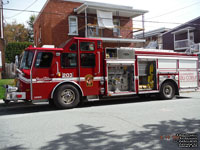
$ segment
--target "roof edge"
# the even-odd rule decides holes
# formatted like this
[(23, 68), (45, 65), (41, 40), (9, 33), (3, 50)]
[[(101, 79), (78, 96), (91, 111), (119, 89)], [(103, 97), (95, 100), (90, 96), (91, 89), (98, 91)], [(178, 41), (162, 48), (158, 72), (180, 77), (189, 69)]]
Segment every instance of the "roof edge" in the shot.
[(34, 25), (35, 23), (36, 22), (43, 11), (45, 7), (46, 7), (50, 0), (47, 0), (46, 2), (37, 16), (33, 23)]
[(163, 33), (162, 36), (172, 31), (178, 29), (176, 28), (180, 28), (180, 27), (185, 25), (189, 23), (194, 21), (195, 20), (200, 19), (200, 15), (199, 17), (197, 17), (193, 19), (182, 24), (176, 27), (175, 27), (167, 32)]

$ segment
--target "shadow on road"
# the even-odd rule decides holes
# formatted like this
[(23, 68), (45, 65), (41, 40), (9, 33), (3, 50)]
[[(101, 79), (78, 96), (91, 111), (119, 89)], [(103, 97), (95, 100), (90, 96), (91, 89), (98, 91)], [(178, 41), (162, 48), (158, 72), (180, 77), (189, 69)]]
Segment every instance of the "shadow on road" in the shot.
[[(95, 127), (88, 125), (81, 124), (76, 126), (79, 128), (79, 131), (74, 133), (69, 133), (60, 135), (58, 139), (51, 141), (45, 146), (41, 148), (41, 150), (46, 149), (44, 150), (66, 149), (66, 150), (70, 149), (74, 149), (78, 150), (89, 149), (93, 150), (97, 149), (110, 150), (128, 150), (126, 149), (135, 150), (144, 150), (163, 149), (170, 150), (174, 149), (178, 149), (178, 144), (171, 138), (177, 133), (194, 133), (200, 132), (199, 125), (200, 127), (200, 120), (192, 119), (184, 119), (181, 121), (177, 121), (173, 120), (169, 121), (162, 121), (158, 124), (148, 124), (143, 126), (144, 130), (142, 131), (132, 131), (127, 134), (123, 135), (118, 135), (113, 131), (103, 131), (103, 127)], [(161, 137), (170, 136), (170, 139), (161, 138)]]
[[(25, 103), (27, 102), (12, 103), (12, 102), (7, 105), (3, 103), (0, 103), (0, 116), (5, 115), (12, 115), (17, 114), (32, 113), (49, 111), (60, 111), (54, 107), (49, 105), (48, 102), (35, 104)], [(138, 97), (122, 98), (110, 99), (101, 101), (89, 102), (84, 103), (77, 107), (82, 108), (101, 106), (110, 105), (114, 105), (132, 103), (142, 103), (151, 101), (152, 102), (160, 101), (162, 100), (157, 98), (159, 97), (154, 96), (152, 97)], [(189, 99), (189, 97), (180, 97), (180, 96), (171, 100), (175, 100), (184, 99)]]
[[(178, 147), (178, 143), (173, 140), (173, 136), (178, 133), (193, 133), (198, 134), (198, 138), (200, 138), (200, 120), (194, 118), (190, 119), (183, 118), (181, 121), (172, 120), (168, 121), (162, 121), (157, 124), (148, 124), (144, 125), (142, 131), (131, 131), (126, 134), (117, 134), (113, 131), (104, 130), (104, 127), (99, 127), (83, 124), (77, 125), (78, 131), (71, 133), (67, 133), (59, 135), (57, 139), (50, 141), (40, 148), (40, 150), (153, 150), (157, 149), (168, 150), (181, 149)], [(192, 150), (196, 150), (200, 147), (190, 149)], [(21, 149), (26, 149), (22, 145)], [(8, 148), (4, 150), (11, 150)], [(18, 146), (17, 149), (20, 149)]]

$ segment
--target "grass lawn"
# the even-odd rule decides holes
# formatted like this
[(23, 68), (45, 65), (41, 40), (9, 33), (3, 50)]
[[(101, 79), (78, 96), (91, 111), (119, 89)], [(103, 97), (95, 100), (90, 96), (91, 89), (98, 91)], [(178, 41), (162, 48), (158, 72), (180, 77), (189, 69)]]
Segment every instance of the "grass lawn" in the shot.
[(14, 79), (0, 79), (0, 99), (3, 99), (4, 97), (5, 92), (5, 88), (3, 88), (3, 85), (14, 85)]

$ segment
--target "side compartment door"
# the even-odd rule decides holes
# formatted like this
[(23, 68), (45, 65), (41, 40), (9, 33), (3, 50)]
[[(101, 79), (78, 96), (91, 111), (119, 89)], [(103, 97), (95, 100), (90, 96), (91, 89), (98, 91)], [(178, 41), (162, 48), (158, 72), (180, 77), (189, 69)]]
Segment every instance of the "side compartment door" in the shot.
[(103, 78), (103, 61), (101, 61), (103, 56), (102, 55), (102, 48), (98, 47), (97, 45), (98, 41), (96, 41), (80, 40), (79, 43), (78, 55), (79, 62), (78, 66), (79, 70), (79, 83), (81, 87), (83, 90), (85, 96), (92, 95), (99, 95), (100, 93), (100, 89), (103, 85), (100, 84), (100, 82)]
[(198, 65), (196, 60), (179, 60), (179, 74), (180, 84), (180, 88), (194, 88), (198, 87), (198, 67), (197, 67)]

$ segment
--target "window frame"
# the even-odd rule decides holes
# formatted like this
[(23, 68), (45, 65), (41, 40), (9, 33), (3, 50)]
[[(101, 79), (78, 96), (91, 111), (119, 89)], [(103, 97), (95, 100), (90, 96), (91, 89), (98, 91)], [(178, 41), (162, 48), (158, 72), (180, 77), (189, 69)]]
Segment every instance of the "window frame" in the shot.
[[(113, 23), (114, 27), (113, 30), (113, 34), (117, 33), (117, 36), (121, 36), (121, 32), (120, 28), (116, 28), (116, 27), (120, 27), (120, 19), (113, 19)], [(117, 30), (117, 32), (114, 32), (114, 30)]]
[[(93, 52), (97, 49), (96, 48), (95, 42), (89, 41), (81, 41), (80, 44), (80, 50), (83, 52)], [(94, 47), (94, 50), (82, 50), (81, 45), (81, 43), (90, 43), (88, 44), (92, 43)]]
[[(76, 16), (69, 16), (68, 19), (69, 31), (68, 35), (78, 35), (78, 17)], [(71, 19), (75, 19), (76, 21), (76, 33), (72, 33), (71, 29), (70, 20)]]
[[(38, 69), (47, 69), (51, 68), (51, 67), (53, 60), (54, 54), (51, 52), (39, 51), (41, 52), (38, 52), (34, 63), (34, 67)], [(50, 67), (44, 67), (36, 66), (37, 58), (39, 54), (40, 53), (48, 53), (52, 54), (51, 62), (49, 66)], [(40, 57), (40, 59), (41, 59), (41, 58)]]

